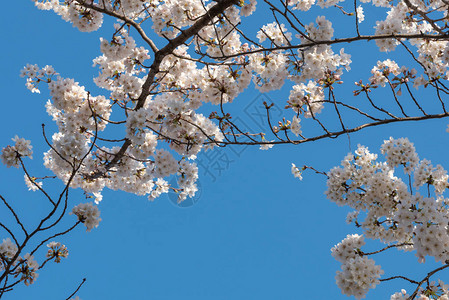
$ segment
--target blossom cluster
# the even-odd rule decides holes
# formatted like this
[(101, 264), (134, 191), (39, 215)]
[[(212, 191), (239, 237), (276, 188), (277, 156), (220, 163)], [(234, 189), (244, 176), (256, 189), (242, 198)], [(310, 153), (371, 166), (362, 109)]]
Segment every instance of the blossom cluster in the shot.
[(46, 245), (49, 248), (46, 255), (47, 259), (53, 259), (54, 257), (55, 262), (58, 263), (61, 261), (61, 258), (66, 258), (68, 255), (68, 250), (66, 246), (61, 244), (60, 242), (55, 242), (53, 241)]
[[(76, 1), (65, 1), (61, 2), (58, 0), (46, 0), (42, 1), (38, 0), (33, 0), (37, 8), (44, 10), (52, 10), (62, 18), (65, 22), (70, 22), (82, 32), (89, 32), (97, 30), (100, 28), (103, 22), (103, 15), (97, 11), (93, 9), (89, 9), (82, 6)], [(93, 2), (94, 1), (85, 1), (92, 5)]]
[(380, 283), (379, 278), (384, 273), (379, 266), (375, 265), (374, 260), (368, 258), (360, 252), (360, 248), (365, 244), (363, 236), (355, 234), (353, 235), (349, 235), (343, 240), (331, 249), (333, 257), (337, 260), (342, 263), (342, 271), (337, 271), (336, 278), (337, 284), (344, 294), (349, 295), (347, 296), (353, 295), (358, 299), (363, 298), (369, 290), (375, 288), (376, 285)]
[(274, 22), (263, 26), (259, 32), (258, 31), (257, 38), (258, 38), (260, 43), (264, 42), (267, 38), (275, 45), (279, 45), (278, 46), (287, 44), (289, 43), (287, 42), (292, 40), (292, 34), (286, 30), (284, 23), (280, 25)]
[[(341, 163), (341, 167), (335, 167), (328, 174), (326, 197), (341, 206), (346, 205), (356, 210), (349, 214), (347, 220), (354, 223), (363, 230), (366, 237), (372, 239), (376, 239), (389, 244), (394, 243), (397, 248), (409, 251), (415, 251), (419, 262), (424, 262), (427, 255), (444, 264), (449, 258), (449, 200), (442, 195), (449, 186), (449, 177), (442, 166), (433, 167), (429, 160), (420, 160), (412, 143), (407, 138), (391, 139), (384, 141), (380, 151), (387, 157), (385, 162), (378, 161), (378, 156), (372, 153), (365, 147), (359, 145), (353, 156), (350, 152)], [(367, 288), (377, 284), (373, 281), (359, 290), (351, 290), (355, 286), (345, 285), (349, 279), (342, 280), (354, 266), (344, 267), (347, 264), (360, 264), (361, 255), (360, 248), (363, 244), (363, 238), (358, 235), (348, 235), (348, 237), (332, 249), (332, 255), (345, 265), (341, 268), (345, 271), (338, 273), (337, 282), (344, 293), (359, 297), (365, 294)], [(394, 174), (400, 172), (399, 167), (410, 181), (408, 185), (399, 177)], [(427, 196), (420, 195), (420, 188), (423, 184), (427, 186)], [(409, 190), (408, 186), (412, 187), (411, 178), (416, 191)], [(434, 190), (435, 197), (430, 194), (430, 187)], [(365, 261), (365, 265), (374, 266), (371, 262)], [(362, 211), (365, 218), (361, 220)], [(394, 297), (400, 297), (399, 293)]]
[(352, 235), (347, 235), (347, 237), (331, 249), (333, 257), (338, 261), (342, 263), (346, 263), (350, 259), (357, 258), (357, 253), (365, 243), (363, 236), (356, 234)]
[(16, 254), (18, 250), (18, 247), (9, 239), (11, 238), (6, 238), (8, 239), (3, 239), (3, 241), (0, 245), (0, 254), (2, 258), (3, 259), (7, 258), (8, 259), (12, 259)]
[(357, 256), (357, 257), (349, 259), (346, 263), (342, 265), (342, 271), (337, 271), (336, 282), (343, 294), (350, 296), (352, 295), (359, 299), (363, 298), (365, 296), (369, 289), (373, 289), (380, 283), (379, 279), (384, 272), (378, 265), (375, 265), (375, 261), (364, 256)]
[(36, 178), (34, 177), (29, 177), (26, 173), (24, 176), (24, 180), (26, 185), (30, 191), (36, 191), (40, 189), (38, 188), (42, 188), (43, 184), (43, 182), (36, 181)]
[[(379, 6), (390, 7), (386, 20), (376, 22), (376, 35), (401, 34), (432, 33), (439, 29), (437, 23), (431, 19), (438, 20), (438, 12), (442, 15), (447, 15), (447, 5), (442, 1), (433, 1), (427, 5), (423, 3), (417, 2), (413, 4), (408, 4), (405, 2), (398, 2), (396, 6), (392, 6), (387, 2), (380, 1), (376, 3), (372, 1)], [(448, 41), (433, 41), (430, 43), (423, 39), (411, 40), (411, 44), (417, 48), (417, 60), (424, 68), (425, 73), (431, 78), (441, 77), (447, 79), (449, 75), (448, 70), (448, 55), (447, 53)], [(381, 51), (392, 51), (400, 44), (399, 40), (394, 38), (375, 40)], [(432, 18), (424, 20), (416, 17), (409, 17), (411, 12), (419, 11), (421, 15), (426, 14), (433, 13)]]
[(20, 277), (18, 281), (23, 281), (25, 285), (29, 285), (34, 283), (38, 276), (37, 270), (40, 268), (33, 256), (28, 253), (25, 254), (24, 257), (18, 256), (19, 249), (17, 245), (10, 240), (10, 238), (5, 238), (0, 245), (0, 271), (6, 269), (8, 264), (9, 270), (12, 270), (12, 274), (16, 277)]
[[(90, 152), (98, 132), (105, 129), (112, 110), (110, 101), (102, 96), (92, 96), (81, 86), (73, 80), (59, 77), (48, 80), (52, 100), (47, 102), (47, 110), (56, 122), (60, 131), (52, 136), (53, 146), (44, 156), (45, 166), (50, 169), (65, 182), (71, 179), (71, 187), (81, 187), (84, 191), (94, 194), (97, 200), (102, 198), (100, 192), (106, 186), (112, 189), (118, 188), (140, 195), (147, 195), (151, 200), (162, 193), (168, 192), (168, 188), (161, 188), (168, 184), (161, 178), (177, 173), (190, 180), (178, 180), (182, 185), (178, 186), (183, 192), (179, 194), (181, 200), (185, 199), (186, 195), (193, 195), (196, 188), (197, 169), (195, 163), (189, 163), (183, 159), (175, 160), (171, 153), (161, 149), (157, 151), (158, 137), (153, 132), (154, 124), (163, 122), (167, 125), (159, 129), (159, 134), (193, 144), (187, 152), (183, 143), (172, 144), (173, 149), (183, 155), (192, 156), (201, 150), (201, 142), (214, 137), (219, 140), (223, 135), (212, 122), (200, 114), (195, 114), (190, 107), (182, 102), (180, 93), (173, 93), (180, 98), (178, 103), (173, 97), (169, 98), (164, 95), (157, 97), (140, 110), (129, 112), (127, 122), (127, 137), (132, 143), (120, 165), (111, 170), (110, 176), (94, 179), (84, 174), (93, 174), (102, 171), (101, 166), (106, 164), (119, 149), (115, 147), (111, 148), (100, 147), (94, 152)], [(19, 140), (18, 145), (4, 148), (2, 157), (5, 164), (17, 166), (17, 153), (30, 156), (30, 152), (22, 151), (23, 143)], [(107, 70), (105, 60), (115, 61), (125, 64), (132, 60), (120, 57), (115, 56), (98, 59), (96, 63), (103, 64), (103, 70)], [(120, 98), (124, 92), (129, 96), (133, 93), (128, 89), (123, 90), (123, 85), (108, 87)], [(82, 162), (80, 170), (75, 177), (71, 178), (73, 167), (72, 162)], [(138, 49), (131, 54), (136, 56), (135, 62), (139, 59), (143, 61), (146, 57), (138, 54)], [(41, 184), (26, 181), (31, 190)], [(133, 92), (138, 94), (138, 87)], [(19, 146), (19, 152), (14, 151)], [(152, 155), (154, 159), (148, 160)]]
[[(86, 226), (87, 230), (88, 231), (89, 231), (95, 227), (98, 227), (99, 223), (101, 220), (100, 216), (100, 212), (97, 206), (95, 206), (91, 203), (80, 203), (79, 205), (75, 206), (72, 210), (71, 214), (73, 214), (77, 216), (79, 221), (81, 221)], [(49, 248), (55, 247), (60, 245), (49, 244)]]
[(28, 285), (33, 284), (38, 277), (40, 275), (36, 272), (39, 268), (39, 266), (33, 256), (27, 253), (28, 254), (25, 254), (24, 258), (18, 258), (18, 266), (15, 272), (15, 278), (20, 276), (19, 280), (24, 282), (24, 284), (28, 286)]
[(32, 158), (32, 153), (33, 155), (31, 143), (29, 140), (25, 140), (24, 138), (20, 138), (16, 135), (12, 140), (15, 142), (15, 146), (8, 146), (2, 149), (2, 152), (0, 156), (2, 163), (9, 167), (13, 166), (14, 167), (19, 167), (20, 163), (19, 158), (22, 157), (27, 157)]

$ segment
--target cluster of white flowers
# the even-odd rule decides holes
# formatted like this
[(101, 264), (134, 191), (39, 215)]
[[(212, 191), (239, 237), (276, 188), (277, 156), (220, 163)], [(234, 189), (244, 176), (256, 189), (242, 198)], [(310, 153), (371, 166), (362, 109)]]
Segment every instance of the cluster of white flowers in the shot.
[(27, 64), (21, 71), (20, 74), (21, 77), (27, 77), (26, 87), (33, 93), (40, 93), (38, 86), (40, 82), (49, 82), (53, 76), (59, 75), (54, 71), (53, 67), (48, 65), (41, 69), (36, 65)]
[[(201, 49), (205, 47), (207, 51), (201, 50), (211, 57), (221, 57), (224, 55), (230, 55), (243, 52), (245, 51), (241, 42), (241, 35), (235, 31), (235, 25), (241, 22), (240, 12), (234, 5), (225, 11), (226, 15), (226, 18), (218, 17), (213, 21), (218, 25), (212, 26), (206, 26), (201, 29), (198, 34), (198, 39), (195, 39), (195, 46), (197, 50)], [(243, 7), (241, 12), (251, 13)], [(243, 61), (244, 57), (236, 58), (236, 61)], [(247, 8), (251, 9), (251, 5)]]
[[(415, 226), (414, 231), (415, 235), (413, 241), (417, 252), (416, 255), (420, 262), (424, 262), (426, 255), (434, 257), (436, 261), (444, 263), (449, 259), (449, 237), (447, 225), (443, 225), (437, 221), (447, 221), (448, 218), (444, 219), (439, 215), (437, 204), (427, 197), (428, 201), (422, 201), (420, 207), (424, 212), (421, 211), (424, 216), (428, 215), (436, 218), (440, 217), (440, 220), (429, 220), (435, 222), (435, 223), (428, 226), (427, 224), (424, 225), (420, 224)], [(424, 218), (420, 219), (416, 217), (416, 222), (420, 222), (421, 220), (430, 222)], [(425, 206), (426, 203), (428, 207)]]
[[(140, 93), (140, 90), (143, 83), (143, 79), (137, 76), (147, 71), (141, 66), (145, 61), (150, 58), (146, 49), (142, 47), (133, 47), (131, 52), (129, 48), (132, 43), (126, 43), (125, 45), (121, 44), (107, 47), (108, 51), (103, 51), (103, 55), (94, 59), (94, 66), (99, 66), (101, 71), (98, 77), (93, 80), (100, 87), (110, 91), (111, 91), (111, 99), (129, 99), (129, 97), (137, 98)], [(104, 40), (101, 40), (101, 44), (108, 43)]]
[(165, 36), (169, 38), (173, 38), (179, 33), (179, 29), (193, 24), (195, 19), (206, 13), (206, 9), (211, 7), (211, 2), (205, 7), (202, 2), (198, 0), (173, 0), (171, 1), (165, 1), (157, 5), (151, 15), (153, 22), (153, 28), (155, 32), (162, 36)]
[(61, 244), (60, 242), (54, 242), (54, 241), (47, 244), (48, 250), (46, 256), (49, 260), (54, 258), (56, 263), (59, 263), (61, 260), (61, 258), (66, 258), (68, 255), (68, 250), (66, 246)]
[[(425, 79), (423, 74), (416, 78), (417, 70), (413, 68), (408, 68), (405, 66), (399, 67), (396, 62), (389, 59), (377, 62), (376, 66), (373, 67), (371, 71), (372, 75), (369, 79), (371, 85), (375, 87), (380, 86), (385, 87), (387, 83), (390, 86), (394, 88), (399, 85), (406, 83), (412, 80), (413, 86), (417, 89), (423, 85), (427, 85), (429, 81)], [(402, 93), (400, 87), (395, 94), (399, 97)], [(356, 85), (360, 85), (360, 83), (356, 83)]]
[(288, 33), (284, 24), (279, 24), (275, 22), (271, 23), (263, 26), (261, 30), (257, 33), (257, 39), (258, 37), (260, 43), (264, 42), (267, 38), (273, 43), (278, 46), (289, 44), (287, 43), (292, 40), (292, 35), (289, 31)]
[[(150, 13), (153, 13), (154, 8), (153, 7), (160, 1), (156, 0), (121, 0), (120, 3), (120, 11), (122, 11), (124, 15), (125, 15), (131, 18), (131, 19), (135, 19), (144, 18), (145, 16), (144, 12), (146, 11)], [(108, 0), (107, 5), (110, 5), (110, 2)], [(111, 9), (111, 7), (107, 8)]]
[(160, 196), (162, 194), (168, 193), (170, 188), (169, 184), (164, 180), (160, 178), (156, 180), (157, 181), (153, 184), (157, 187), (153, 189), (148, 197), (148, 200), (152, 201), (156, 198)]
[[(222, 138), (222, 134), (212, 122), (199, 114), (194, 114), (188, 106), (180, 108), (176, 113), (173, 103), (173, 98), (159, 97), (149, 105), (137, 111), (130, 111), (127, 123), (127, 137), (132, 141), (132, 145), (128, 150), (121, 164), (113, 169), (110, 177), (93, 180), (81, 174), (90, 174), (101, 171), (101, 165), (106, 163), (118, 149), (102, 147), (94, 153), (89, 153), (95, 133), (106, 128), (107, 121), (111, 112), (110, 101), (102, 96), (93, 97), (86, 90), (71, 79), (58, 78), (49, 82), (49, 86), (52, 100), (47, 103), (47, 110), (57, 123), (60, 131), (52, 136), (53, 148), (45, 154), (45, 165), (66, 183), (71, 176), (71, 161), (85, 159), (80, 171), (73, 179), (71, 187), (80, 187), (89, 193), (94, 193), (97, 203), (102, 197), (100, 193), (105, 186), (114, 189), (119, 188), (140, 195), (150, 194), (154, 197), (153, 187), (156, 176), (167, 176), (178, 171), (177, 162), (171, 165), (176, 167), (168, 172), (165, 171), (164, 160), (141, 162), (154, 155), (157, 144), (157, 137), (149, 128), (161, 120), (161, 116), (166, 116), (165, 121), (167, 126), (160, 130), (160, 134), (189, 142), (194, 142), (196, 138), (202, 141), (214, 136), (218, 139)], [(4, 162), (11, 165), (17, 164), (15, 148), (9, 146), (3, 150)], [(180, 144), (172, 147), (184, 155), (185, 147)], [(32, 154), (24, 151), (19, 141), (18, 148), (20, 155), (28, 155)], [(200, 150), (200, 146), (191, 147), (189, 155), (194, 154)], [(129, 59), (114, 57), (123, 63)], [(139, 53), (133, 52), (130, 56), (139, 56)], [(162, 108), (166, 111), (156, 110), (155, 107)], [(189, 191), (194, 190), (193, 186), (189, 185)], [(165, 101), (162, 106), (158, 100)], [(137, 87), (134, 92), (139, 92)], [(180, 98), (178, 103), (183, 103)]]
[[(386, 7), (391, 7), (385, 20), (376, 22), (376, 35), (430, 33), (435, 32), (435, 28), (439, 27), (435, 24), (431, 25), (427, 20), (420, 20), (420, 18), (411, 18), (410, 14), (414, 15), (417, 8), (421, 15), (439, 11), (443, 19), (447, 14), (446, 4), (439, 0), (430, 2), (427, 6), (421, 2), (413, 2), (410, 7), (404, 2), (398, 2), (397, 6), (392, 6), (386, 1), (373, 1), (373, 4)], [(416, 46), (418, 54), (417, 59), (420, 64), (425, 68), (425, 73), (431, 78), (441, 77), (447, 79), (449, 75), (448, 53), (447, 49), (448, 42), (438, 40), (429, 42), (423, 39), (409, 40), (412, 45)], [(392, 51), (401, 42), (393, 37), (389, 39), (377, 39), (376, 43), (381, 51)], [(433, 15), (434, 20), (438, 20), (437, 15)], [(417, 86), (422, 85), (422, 83), (418, 83)]]
[(364, 21), (365, 17), (363, 7), (360, 5), (359, 5), (356, 10), (357, 13), (358, 23), (362, 23)]
[[(324, 93), (323, 88), (314, 81), (309, 81), (307, 85), (303, 83), (298, 85), (294, 85), (290, 93), (288, 103), (291, 108), (297, 113), (303, 114), (307, 118), (314, 116), (316, 114), (320, 113), (323, 107)], [(298, 123), (296, 126), (295, 131), (300, 135), (300, 130), (298, 131), (299, 119), (293, 121)]]
[(5, 238), (0, 245), (0, 270), (5, 268), (5, 263), (10, 264), (17, 267), (13, 271), (14, 277), (20, 276), (19, 280), (24, 282), (27, 286), (31, 284), (36, 280), (38, 276), (37, 271), (39, 269), (39, 265), (29, 253), (25, 254), (24, 258), (20, 257), (20, 256), (14, 259), (19, 249), (17, 245), (10, 240), (10, 238)]
[(18, 250), (18, 247), (9, 239), (11, 238), (5, 238), (7, 239), (3, 239), (3, 241), (0, 245), (0, 254), (4, 260), (4, 258), (9, 258), (9, 259), (13, 258), (16, 254)]
[(369, 289), (373, 289), (380, 283), (379, 279), (384, 272), (379, 265), (375, 265), (375, 261), (364, 256), (356, 256), (358, 257), (348, 259), (342, 266), (342, 271), (337, 271), (336, 282), (338, 286), (344, 294), (349, 296), (353, 295), (358, 299), (364, 298)]
[(73, 214), (77, 216), (80, 222), (81, 221), (86, 226), (87, 230), (88, 231), (89, 231), (94, 228), (98, 227), (99, 223), (101, 220), (100, 215), (100, 211), (99, 211), (97, 206), (96, 206), (91, 203), (80, 203), (79, 205), (75, 206), (72, 210), (71, 214)]
[[(298, 56), (303, 58), (295, 62), (295, 72), (288, 77), (297, 84), (301, 84), (310, 79), (319, 80), (326, 77), (326, 75), (330, 72), (337, 76), (341, 75), (343, 71), (342, 68), (344, 68), (348, 71), (350, 70), (351, 58), (349, 54), (345, 53), (343, 47), (338, 54), (333, 52), (331, 47), (323, 44), (303, 49), (298, 49)], [(308, 44), (314, 41), (331, 40), (334, 33), (332, 23), (323, 16), (318, 16), (315, 21), (305, 26), (307, 35), (299, 34), (295, 36), (300, 38), (302, 44)]]
[(305, 26), (305, 28), (308, 34), (309, 34), (309, 38), (316, 41), (325, 40), (329, 40), (333, 37), (334, 31), (333, 26), (332, 28), (332, 23), (323, 16), (318, 16), (315, 21), (315, 23), (311, 22), (310, 24)]
[(336, 260), (342, 263), (346, 263), (349, 259), (357, 257), (357, 252), (365, 243), (363, 236), (356, 234), (352, 234), (354, 235), (349, 235), (339, 243), (331, 249), (332, 255)]
[(26, 185), (30, 191), (35, 191), (39, 190), (39, 186), (41, 189), (43, 185), (43, 182), (38, 182), (35, 177), (29, 177), (26, 173), (24, 176), (24, 180)]
[(446, 41), (436, 41), (431, 43), (427, 43), (423, 41), (421, 43), (417, 43), (418, 51), (419, 55), (417, 59), (425, 68), (425, 72), (428, 77), (432, 78), (436, 78), (440, 77), (447, 80), (449, 77), (449, 50), (448, 52), (449, 43)]
[(346, 71), (350, 69), (349, 65), (351, 62), (350, 55), (344, 53), (344, 49), (341, 49), (339, 54), (335, 54), (330, 47), (326, 46), (318, 46), (320, 47), (315, 47), (311, 50), (305, 51), (304, 56), (304, 65), (300, 68), (301, 72), (300, 75), (291, 76), (296, 83), (302, 83), (309, 79), (321, 79), (326, 76), (326, 72), (330, 71), (335, 73), (337, 75), (341, 75), (342, 71), (341, 66), (345, 67)]
[(373, 76), (369, 78), (371, 84), (376, 85), (385, 86), (385, 84), (389, 82), (388, 75), (392, 74), (395, 76), (399, 75), (404, 69), (406, 67), (399, 68), (399, 67), (396, 62), (389, 59), (388, 59), (384, 61), (378, 61), (376, 67), (375, 65), (371, 71), (372, 75)]
[(242, 8), (241, 7), (241, 12), (243, 16), (248, 16), (252, 14), (256, 9), (257, 1), (255, 0), (246, 0), (244, 4)]
[(181, 191), (178, 195), (178, 201), (180, 202), (184, 200), (188, 197), (193, 197), (197, 191), (197, 187), (195, 183), (198, 178), (198, 166), (194, 163), (189, 163), (185, 161), (180, 162), (180, 167), (178, 171), (178, 178), (177, 182), (179, 187)]
[[(89, 32), (97, 30), (100, 28), (103, 22), (103, 16), (104, 15), (93, 9), (89, 9), (82, 6), (76, 1), (64, 1), (60, 2), (59, 0), (33, 0), (37, 8), (44, 10), (53, 10), (57, 14), (61, 16), (64, 21), (70, 22), (82, 32)], [(88, 0), (87, 3), (93, 5), (93, 0)]]
[[(376, 34), (379, 35), (386, 34), (390, 34), (405, 33), (405, 26), (403, 21), (405, 18), (408, 10), (406, 4), (400, 1), (397, 6), (391, 8), (385, 21), (376, 21)], [(394, 50), (399, 43), (396, 39), (390, 38), (392, 39), (386, 39), (376, 40), (376, 43), (380, 50), (381, 51), (390, 51)]]
[[(192, 109), (199, 104), (197, 101), (208, 102), (218, 105), (222, 103), (228, 103), (233, 101), (251, 82), (251, 73), (247, 70), (242, 69), (230, 74), (229, 69), (222, 66), (209, 66), (211, 67), (206, 67), (200, 70), (199, 73), (201, 80), (195, 83), (191, 81), (191, 84), (195, 85), (198, 89), (190, 94)], [(198, 79), (198, 75), (192, 78), (191, 80)]]
[(346, 217), (346, 223), (349, 224), (357, 222), (357, 218), (359, 214), (359, 211), (352, 211), (354, 212), (349, 212)]
[(116, 28), (116, 33), (111, 41), (106, 40), (100, 37), (100, 49), (103, 54), (109, 59), (114, 61), (118, 61), (128, 57), (132, 54), (133, 50), (136, 48), (136, 44), (133, 38), (129, 36), (127, 31), (122, 28), (120, 24), (114, 24), (115, 30)]
[(407, 138), (393, 139), (391, 136), (390, 139), (385, 141), (381, 147), (381, 153), (385, 155), (387, 160), (387, 164), (392, 168), (402, 165), (405, 173), (409, 174), (415, 169), (419, 162), (419, 158), (413, 145)]
[[(377, 162), (377, 155), (370, 153), (366, 147), (359, 146), (355, 155), (349, 154), (342, 162), (342, 167), (333, 168), (328, 174), (326, 196), (339, 205), (346, 205), (356, 210), (348, 215), (348, 221), (355, 222), (357, 226), (362, 228), (366, 237), (400, 245), (399, 249), (416, 251), (419, 262), (424, 262), (427, 255), (433, 257), (444, 264), (449, 258), (449, 199), (443, 197), (442, 193), (449, 187), (447, 172), (439, 165), (435, 169), (428, 160), (419, 160), (418, 156), (412, 143), (406, 138), (394, 139), (390, 138), (383, 143), (381, 151), (386, 157), (386, 162)], [(355, 252), (350, 251), (360, 247), (352, 245), (360, 236), (350, 236), (332, 249), (334, 257), (340, 261), (354, 258)], [(399, 178), (394, 175), (397, 167), (403, 167), (404, 173), (414, 179), (413, 185), (418, 189), (425, 184), (428, 188), (428, 197), (424, 197), (417, 191), (409, 191), (406, 184)], [(352, 291), (343, 285), (342, 289), (344, 293), (358, 293), (363, 290)], [(360, 212), (366, 212), (364, 222), (358, 220)], [(430, 192), (432, 186), (436, 197), (431, 197)], [(344, 277), (349, 272), (345, 271), (338, 276)], [(340, 278), (336, 280), (345, 283)]]
[(333, 257), (337, 260), (342, 263), (342, 271), (337, 271), (336, 280), (337, 284), (344, 294), (349, 296), (354, 295), (357, 299), (364, 298), (369, 289), (373, 289), (380, 282), (378, 280), (383, 273), (380, 266), (376, 266), (374, 260), (369, 259), (361, 254), (360, 249), (365, 243), (363, 236), (356, 234), (349, 235), (331, 249)]
[[(151, 133), (144, 130), (147, 120), (149, 116), (149, 111), (143, 108), (136, 111), (129, 111), (128, 115), (126, 127), (127, 134), (126, 137), (132, 141), (133, 145), (141, 145), (149, 141), (152, 145), (146, 147), (154, 151), (157, 144), (157, 140), (150, 135)], [(146, 157), (152, 155), (152, 152), (150, 152)]]
[(438, 164), (435, 169), (429, 160), (423, 159), (416, 168), (414, 172), (414, 186), (418, 188), (425, 184), (429, 183), (433, 185), (437, 194), (442, 194), (445, 189), (449, 187), (449, 182), (448, 184), (449, 177), (446, 170), (444, 170), (442, 166)]
[(2, 149), (2, 153), (1, 153), (0, 157), (3, 163), (8, 167), (19, 167), (19, 157), (23, 157), (21, 156), (32, 158), (32, 150), (31, 141), (20, 138), (16, 135), (12, 140), (15, 142), (15, 146), (8, 146)]
[(288, 76), (287, 63), (287, 57), (284, 53), (278, 52), (272, 52), (266, 55), (260, 53), (256, 53), (250, 56), (249, 61), (249, 68), (255, 73), (253, 79), (257, 89), (262, 92), (267, 92), (273, 90), (280, 89), (284, 84), (285, 80)]
[(161, 149), (160, 149), (156, 151), (156, 155), (154, 156), (155, 160), (155, 163), (157, 167), (156, 172), (156, 176), (159, 177), (164, 177), (168, 176), (177, 172), (178, 168), (178, 163), (168, 151)]
[(34, 283), (37, 278), (39, 274), (35, 272), (39, 269), (39, 264), (35, 261), (33, 256), (28, 253), (26, 253), (23, 259), (19, 257), (18, 262), (19, 266), (17, 268), (15, 272), (15, 277), (21, 276), (20, 277), (20, 281), (24, 281), (25, 285), (29, 285)]

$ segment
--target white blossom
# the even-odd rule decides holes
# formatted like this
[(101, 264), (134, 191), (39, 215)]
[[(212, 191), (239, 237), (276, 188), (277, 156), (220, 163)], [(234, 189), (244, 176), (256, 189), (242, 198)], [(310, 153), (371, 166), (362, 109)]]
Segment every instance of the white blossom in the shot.
[(97, 206), (96, 206), (91, 203), (81, 203), (73, 208), (71, 214), (73, 214), (77, 216), (79, 221), (81, 221), (86, 226), (87, 230), (88, 231), (89, 231), (94, 228), (98, 227), (100, 220), (101, 222), (100, 213)]
[(14, 257), (18, 250), (18, 247), (9, 239), (11, 238), (5, 238), (7, 239), (3, 239), (3, 241), (0, 245), (0, 253), (1, 255), (11, 259), (12, 258)]
[(297, 167), (296, 166), (296, 165), (292, 163), (291, 171), (295, 178), (299, 178), (297, 179), (302, 180), (302, 174), (301, 170)]

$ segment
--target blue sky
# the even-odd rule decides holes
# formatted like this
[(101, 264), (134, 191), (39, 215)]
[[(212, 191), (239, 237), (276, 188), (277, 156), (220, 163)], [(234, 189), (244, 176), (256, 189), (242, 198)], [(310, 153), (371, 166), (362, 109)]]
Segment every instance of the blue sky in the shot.
[[(277, 146), (268, 151), (261, 151), (256, 147), (226, 149), (199, 157), (205, 166), (200, 169), (201, 194), (190, 207), (177, 207), (167, 194), (153, 202), (130, 194), (107, 191), (100, 206), (102, 221), (99, 227), (87, 233), (82, 226), (60, 240), (69, 248), (69, 257), (60, 264), (51, 264), (41, 272), (37, 282), (29, 287), (19, 286), (3, 299), (65, 299), (85, 277), (87, 281), (78, 294), (83, 300), (98, 299), (322, 299), (347, 299), (336, 286), (334, 276), (341, 265), (330, 256), (330, 248), (356, 229), (344, 223), (347, 209), (339, 207), (324, 198), (325, 180), (321, 176), (306, 172), (301, 183), (290, 174), (291, 163), (312, 165), (325, 171), (337, 165), (350, 150), (347, 136), (296, 146)], [(74, 78), (97, 94), (92, 79), (98, 71), (91, 67), (93, 58), (99, 55), (99, 37), (110, 33), (81, 33), (52, 13), (36, 10), (31, 1), (8, 1), (4, 3), (3, 42), (0, 51), (1, 66), (0, 83), (2, 98), (0, 144), (3, 148), (15, 134), (32, 140), (35, 159), (28, 164), (34, 176), (51, 175), (42, 165), (42, 154), (47, 148), (42, 137), (40, 123), (46, 123), (49, 133), (55, 128), (43, 107), (49, 96), (45, 89), (40, 95), (30, 94), (18, 72), (26, 63), (51, 64), (62, 76)], [(446, 157), (448, 143), (447, 120), (437, 120), (418, 123), (406, 123), (368, 129), (350, 137), (352, 151), (360, 143), (377, 152), (384, 138), (408, 136), (414, 143), (421, 158), (427, 158), (448, 168)], [(29, 225), (34, 224), (49, 207), (42, 197), (25, 189), (22, 171), (0, 166), (0, 194), (8, 199)], [(409, 275), (417, 280), (436, 264), (419, 265), (413, 254), (393, 251), (375, 258), (388, 275)], [(354, 73), (347, 78), (348, 87), (340, 89), (342, 97), (350, 97), (356, 77), (367, 79), (372, 65), (386, 55), (377, 53), (372, 44), (351, 45)], [(236, 101), (253, 113), (241, 112), (238, 116), (251, 128), (261, 125), (254, 114), (263, 98), (275, 101), (288, 97), (286, 89), (263, 96), (251, 88)], [(368, 294), (367, 299), (387, 299), (392, 293), (408, 286), (402, 282), (395, 281), (380, 286)], [(70, 207), (85, 201), (81, 191), (71, 192)], [(51, 192), (57, 192), (61, 184), (44, 182)], [(4, 206), (0, 211), (1, 220), (11, 221)], [(382, 245), (375, 243), (367, 245), (367, 250), (376, 250)], [(377, 17), (378, 10), (367, 16), (368, 21)], [(75, 218), (71, 215), (63, 225), (69, 225)], [(44, 252), (36, 257), (42, 262)], [(447, 270), (440, 278), (448, 278)], [(430, 99), (434, 95), (422, 95)], [(281, 108), (286, 102), (279, 101)]]

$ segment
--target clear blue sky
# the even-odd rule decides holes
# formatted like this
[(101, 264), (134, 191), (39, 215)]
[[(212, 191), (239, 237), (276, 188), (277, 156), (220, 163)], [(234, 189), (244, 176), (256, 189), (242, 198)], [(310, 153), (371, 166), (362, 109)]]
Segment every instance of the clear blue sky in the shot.
[[(29, 287), (21, 286), (3, 299), (65, 299), (85, 276), (87, 281), (78, 294), (83, 300), (114, 299), (196, 299), (347, 299), (336, 286), (334, 276), (341, 265), (330, 256), (330, 248), (356, 229), (344, 222), (348, 209), (338, 207), (324, 197), (325, 179), (318, 175), (306, 173), (301, 183), (290, 174), (291, 163), (312, 165), (325, 171), (337, 165), (350, 150), (347, 137), (343, 136), (337, 139), (296, 146), (278, 146), (268, 151), (259, 151), (258, 147), (226, 149), (221, 153), (210, 153), (216, 158), (201, 156), (202, 162), (210, 168), (211, 174), (203, 167), (200, 171), (201, 194), (193, 206), (181, 208), (174, 205), (166, 194), (152, 203), (145, 198), (119, 192), (106, 191), (100, 205), (102, 221), (99, 227), (86, 234), (83, 226), (59, 240), (68, 246), (70, 256), (59, 264), (51, 264), (41, 272), (35, 284)], [(42, 153), (47, 150), (41, 134), (41, 123), (46, 123), (49, 131), (54, 130), (53, 122), (46, 114), (44, 105), (49, 96), (44, 88), (41, 95), (30, 94), (18, 72), (26, 63), (51, 64), (62, 76), (72, 78), (99, 94), (92, 81), (98, 70), (91, 68), (93, 58), (99, 55), (99, 32), (87, 34), (81, 33), (52, 13), (39, 11), (34, 8), (32, 1), (6, 1), (3, 5), (3, 39), (0, 55), (1, 64), (0, 83), (2, 98), (0, 144), (4, 148), (16, 134), (31, 140), (34, 147), (34, 159), (29, 165), (34, 176), (51, 175), (42, 165)], [(368, 129), (351, 136), (350, 143), (353, 151), (359, 143), (366, 145), (375, 153), (385, 138), (408, 136), (421, 156), (449, 168), (446, 157), (449, 134), (445, 132), (447, 121), (437, 120)], [(29, 225), (35, 224), (39, 215), (50, 207), (39, 195), (26, 190), (21, 170), (4, 168), (3, 164), (0, 168), (0, 194), (9, 199)], [(406, 275), (418, 279), (430, 270), (419, 265), (413, 254), (399, 254), (394, 250), (377, 258), (387, 275)], [(351, 45), (354, 74), (346, 80), (348, 87), (341, 89), (341, 95), (349, 99), (356, 77), (368, 79), (371, 67), (378, 58), (373, 44)], [(254, 115), (259, 97), (268, 97), (284, 106), (288, 91), (262, 95), (250, 88), (239, 100), (245, 108), (255, 99), (250, 115), (243, 112), (238, 117), (250, 127), (255, 128), (260, 124)], [(387, 299), (392, 293), (408, 286), (403, 282), (395, 281), (381, 286), (369, 293), (367, 299)], [(70, 207), (86, 200), (79, 191), (72, 191)], [(0, 219), (8, 221), (6, 208), (0, 207)], [(381, 248), (379, 243), (367, 246), (367, 251)], [(378, 11), (374, 9), (368, 20), (375, 18)], [(102, 36), (110, 36), (108, 27)], [(42, 262), (44, 252), (36, 257)], [(440, 278), (449, 279), (447, 271)], [(75, 219), (72, 215), (66, 224)]]

